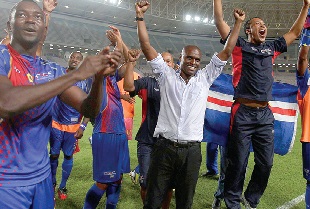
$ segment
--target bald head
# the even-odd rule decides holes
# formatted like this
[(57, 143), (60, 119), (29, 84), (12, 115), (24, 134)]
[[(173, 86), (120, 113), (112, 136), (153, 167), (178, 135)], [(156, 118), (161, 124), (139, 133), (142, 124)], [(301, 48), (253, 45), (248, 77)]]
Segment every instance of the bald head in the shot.
[(200, 62), (202, 55), (201, 51), (198, 46), (192, 45), (188, 45), (184, 47), (182, 51), (181, 58), (180, 68), (182, 72), (186, 77), (190, 77), (194, 75), (199, 68), (200, 66)]
[(174, 68), (174, 60), (172, 54), (171, 54), (168, 52), (164, 52), (161, 54), (164, 60), (167, 64), (169, 67)]

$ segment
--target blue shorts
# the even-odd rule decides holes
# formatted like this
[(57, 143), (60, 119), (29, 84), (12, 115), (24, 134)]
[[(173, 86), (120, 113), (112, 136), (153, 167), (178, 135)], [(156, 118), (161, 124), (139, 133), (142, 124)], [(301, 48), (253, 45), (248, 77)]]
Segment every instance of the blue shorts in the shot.
[(153, 145), (142, 143), (138, 141), (137, 146), (137, 152), (138, 160), (140, 168), (140, 173), (139, 182), (141, 187), (146, 188), (147, 175), (150, 163), (150, 159), (152, 150), (153, 149)]
[(303, 142), (302, 145), (302, 151), (303, 167), (303, 177), (308, 181), (310, 181), (310, 143), (308, 142)]
[(125, 134), (96, 133), (92, 135), (92, 143), (93, 165), (93, 177), (94, 181), (101, 183), (109, 183), (113, 182), (118, 181), (123, 173), (130, 173), (130, 162), (128, 144), (127, 135)]
[(61, 148), (65, 156), (72, 156), (75, 148), (77, 139), (74, 136), (75, 133), (66, 132), (55, 128), (52, 128), (50, 138), (50, 154), (53, 155), (59, 155), (60, 153)]
[(54, 191), (52, 183), (51, 174), (49, 177), (39, 183), (32, 185), (28, 186), (16, 187), (0, 187), (0, 208), (3, 209), (40, 209), (44, 208), (45, 209), (54, 209)]

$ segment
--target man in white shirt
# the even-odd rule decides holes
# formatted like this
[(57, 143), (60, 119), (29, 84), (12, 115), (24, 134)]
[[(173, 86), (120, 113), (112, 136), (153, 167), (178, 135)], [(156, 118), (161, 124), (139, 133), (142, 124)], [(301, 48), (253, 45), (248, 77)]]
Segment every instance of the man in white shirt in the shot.
[(229, 39), (223, 50), (219, 54), (214, 54), (209, 64), (204, 68), (200, 70), (201, 50), (196, 46), (191, 45), (183, 47), (180, 66), (180, 70), (176, 71), (168, 66), (163, 59), (150, 44), (149, 38), (144, 20), (144, 14), (150, 5), (147, 1), (136, 2), (136, 17), (138, 28), (138, 34), (141, 48), (146, 58), (152, 66), (154, 72), (160, 74), (158, 80), (160, 87), (161, 100), (160, 105), (160, 110), (157, 125), (154, 134), (158, 139), (154, 146), (151, 158), (151, 162), (148, 174), (147, 193), (144, 209), (153, 208), (160, 208), (164, 196), (172, 184), (175, 188), (176, 208), (191, 208), (201, 162), (201, 154), (200, 143), (203, 137), (203, 129), (204, 117), (209, 88), (221, 72), (231, 54), (236, 42), (245, 15), (242, 10), (234, 10), (235, 21), (236, 20)]

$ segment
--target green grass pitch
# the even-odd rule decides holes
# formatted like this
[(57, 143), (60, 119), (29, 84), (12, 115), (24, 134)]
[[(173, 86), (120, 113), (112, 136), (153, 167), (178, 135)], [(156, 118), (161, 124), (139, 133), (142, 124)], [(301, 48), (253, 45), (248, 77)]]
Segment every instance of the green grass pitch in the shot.
[[(301, 129), (299, 120), (294, 147), (291, 152), (284, 156), (275, 155), (273, 167), (268, 186), (262, 198), (258, 208), (263, 209), (276, 209), (285, 203), (301, 195), (305, 192), (306, 182), (303, 178), (302, 173), (301, 144), (299, 141)], [(85, 196), (88, 190), (94, 182), (92, 178), (92, 158), (91, 147), (87, 138), (91, 135), (92, 129), (91, 125), (88, 125), (83, 137), (79, 142), (81, 151), (74, 155), (74, 166), (70, 177), (67, 183), (67, 187), (69, 192), (66, 200), (62, 201), (56, 196), (56, 209), (71, 209), (82, 208)], [(132, 183), (128, 174), (124, 174), (121, 194), (118, 206), (119, 209), (139, 209), (143, 207), (140, 197), (140, 191), (139, 186)], [(211, 208), (214, 193), (217, 186), (217, 180), (200, 177), (197, 184), (193, 205), (193, 209)], [(141, 119), (141, 101), (137, 96), (136, 101), (133, 137), (135, 135), (140, 125)], [(131, 140), (129, 145), (131, 160), (131, 169), (135, 168), (137, 161), (136, 140)], [(254, 166), (253, 159), (253, 153), (251, 153), (249, 161), (245, 186), (247, 185)], [(206, 143), (202, 143), (202, 150), (203, 160), (201, 165), (200, 174), (206, 171), (205, 161)], [(57, 175), (58, 184), (60, 181), (62, 159), (60, 159)], [(306, 203), (302, 202), (291, 209), (304, 209)], [(105, 195), (101, 200), (98, 208), (105, 208)], [(174, 198), (170, 208), (175, 208)], [(222, 209), (225, 208), (223, 203)]]

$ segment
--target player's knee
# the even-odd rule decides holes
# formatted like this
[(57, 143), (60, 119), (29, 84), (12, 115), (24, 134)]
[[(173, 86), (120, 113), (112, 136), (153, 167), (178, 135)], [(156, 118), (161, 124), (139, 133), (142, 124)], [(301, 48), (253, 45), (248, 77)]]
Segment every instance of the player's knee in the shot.
[(64, 155), (64, 157), (67, 161), (68, 160), (72, 159), (73, 155), (70, 156)]
[(53, 160), (57, 160), (59, 158), (59, 154), (52, 154), (51, 156), (50, 154), (50, 159)]

